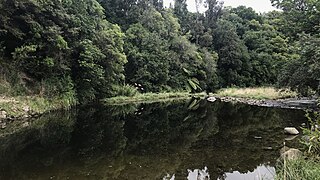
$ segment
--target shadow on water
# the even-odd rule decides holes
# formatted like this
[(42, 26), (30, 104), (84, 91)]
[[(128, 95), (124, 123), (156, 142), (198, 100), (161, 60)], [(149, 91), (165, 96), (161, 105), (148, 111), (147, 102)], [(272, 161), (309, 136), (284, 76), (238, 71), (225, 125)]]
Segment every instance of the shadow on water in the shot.
[(298, 126), (305, 120), (303, 111), (258, 107), (241, 104), (235, 104), (218, 102), (212, 103), (202, 100), (193, 100), (165, 103), (143, 104), (138, 105), (132, 104), (117, 106), (111, 106), (97, 105), (70, 111), (55, 112), (43, 116), (27, 127), (11, 135), (0, 138), (0, 179), (140, 179), (196, 179), (200, 177), (214, 179), (263, 179), (272, 178), (275, 172), (274, 167), (285, 137), (282, 132), (284, 127), (290, 125)]

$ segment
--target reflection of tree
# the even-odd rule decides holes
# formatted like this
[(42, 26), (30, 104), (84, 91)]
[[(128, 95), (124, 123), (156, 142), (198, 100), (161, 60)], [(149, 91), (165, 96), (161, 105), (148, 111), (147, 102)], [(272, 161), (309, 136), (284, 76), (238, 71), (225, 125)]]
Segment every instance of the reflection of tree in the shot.
[[(108, 106), (96, 105), (92, 107), (79, 108), (76, 118), (74, 113), (68, 113), (57, 115), (53, 118), (54, 113), (43, 116), (41, 121), (25, 131), (2, 139), (0, 141), (10, 145), (1, 145), (0, 165), (7, 173), (1, 173), (0, 178), (9, 179), (15, 172), (20, 179), (46, 179), (54, 174), (58, 178), (80, 179), (85, 177), (99, 179), (148, 179), (163, 178), (167, 173), (176, 174), (176, 178), (187, 177), (187, 169), (198, 169), (207, 166), (212, 180), (233, 169), (242, 172), (252, 170), (261, 164), (269, 162), (272, 164), (278, 155), (276, 151), (266, 151), (261, 148), (269, 145), (275, 147), (281, 142), (281, 131), (286, 119), (290, 119), (291, 116), (300, 117), (294, 113), (279, 109), (260, 108), (243, 105), (234, 105), (227, 103), (211, 103), (194, 99), (189, 102), (179, 102), (117, 106)], [(262, 136), (263, 140), (254, 139), (253, 136)], [(7, 154), (16, 154), (9, 158)], [(8, 166), (9, 162), (15, 166)], [(277, 132), (269, 132), (281, 129)]]
[[(2, 177), (14, 177), (14, 179), (28, 179), (23, 173), (39, 168), (52, 165), (59, 161), (71, 139), (71, 133), (73, 130), (75, 115), (75, 111), (57, 111), (44, 115), (34, 122), (28, 127), (21, 130), (12, 135), (0, 138), (0, 179), (10, 179)], [(20, 172), (21, 170), (25, 171)]]
[(165, 104), (158, 104), (151, 106), (146, 106), (140, 116), (132, 116), (126, 124), (127, 136), (129, 139), (130, 151), (135, 151), (142, 152), (138, 149), (144, 149), (144, 154), (167, 153), (177, 150), (176, 148), (180, 148), (186, 150), (192, 143), (213, 133), (217, 133), (217, 122), (215, 113), (213, 109), (206, 105), (206, 101), (200, 101), (198, 108), (192, 110), (188, 110), (187, 106), (178, 106), (174, 104), (169, 105)]

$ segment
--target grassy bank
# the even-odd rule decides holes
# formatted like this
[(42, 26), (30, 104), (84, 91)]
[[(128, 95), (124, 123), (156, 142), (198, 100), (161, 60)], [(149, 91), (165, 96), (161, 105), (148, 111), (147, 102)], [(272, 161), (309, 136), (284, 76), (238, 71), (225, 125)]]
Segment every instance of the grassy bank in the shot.
[(6, 116), (9, 117), (17, 118), (38, 114), (42, 114), (49, 111), (60, 109), (64, 109), (69, 108), (74, 105), (76, 104), (76, 100), (72, 97), (63, 96), (59, 97), (51, 98), (50, 99), (38, 96), (20, 96), (14, 97), (0, 96), (0, 110), (6, 112)]
[(119, 96), (105, 99), (102, 101), (108, 104), (119, 104), (134, 103), (147, 102), (145, 103), (164, 101), (175, 99), (185, 99), (191, 97), (191, 96), (202, 97), (206, 96), (206, 94), (205, 93), (191, 94), (187, 92), (174, 92), (170, 93), (150, 93), (138, 94), (134, 96), (130, 97), (126, 96)]
[(297, 96), (297, 93), (287, 90), (278, 90), (272, 87), (260, 87), (256, 88), (228, 88), (219, 90), (215, 95), (221, 97), (227, 97), (244, 98), (262, 100), (262, 99), (271, 100), (281, 99), (295, 97)]
[(313, 180), (320, 179), (320, 161), (313, 158), (309, 158), (303, 157), (302, 158), (294, 160), (287, 161), (285, 167), (283, 164), (280, 168), (277, 173), (277, 177), (274, 179), (279, 180), (285, 180), (283, 179), (292, 180)]

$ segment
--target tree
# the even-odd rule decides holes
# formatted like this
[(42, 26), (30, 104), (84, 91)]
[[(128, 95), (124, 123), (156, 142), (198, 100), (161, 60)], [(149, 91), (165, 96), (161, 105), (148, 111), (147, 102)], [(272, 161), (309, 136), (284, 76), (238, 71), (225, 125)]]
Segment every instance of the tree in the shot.
[(249, 55), (246, 47), (237, 34), (235, 26), (229, 21), (225, 20), (219, 20), (217, 24), (217, 28), (215, 29), (214, 40), (215, 38), (214, 46), (218, 53), (219, 57), (217, 64), (218, 64), (218, 73), (220, 81), (220, 87), (226, 87), (235, 85), (236, 86), (247, 86), (251, 85), (250, 73), (252, 70), (252, 68), (248, 62), (249, 58)]
[(309, 95), (311, 90), (317, 92), (319, 95), (320, 89), (319, 90), (320, 78), (320, 47), (319, 48), (320, 41), (320, 36), (313, 36), (304, 34), (300, 37), (301, 39), (299, 44), (301, 55), (285, 64), (284, 68), (282, 72), (279, 77), (279, 82), (281, 86), (286, 86), (298, 91), (303, 95)]
[(45, 91), (45, 95), (55, 96), (66, 93), (70, 90), (77, 91), (79, 99), (83, 102), (92, 100), (98, 97), (106, 96), (110, 90), (109, 85), (123, 82), (123, 66), (126, 62), (126, 57), (123, 52), (123, 39), (124, 35), (118, 26), (112, 24), (105, 20), (104, 10), (97, 1), (86, 0), (82, 1), (68, 0), (70, 1), (59, 1), (57, 0), (51, 1), (17, 0), (13, 1), (5, 0), (0, 2), (2, 9), (0, 17), (2, 22), (0, 26), (1, 32), (0, 36), (5, 49), (5, 55), (9, 62), (14, 64), (17, 68), (31, 78), (36, 80)]
[(283, 33), (295, 40), (299, 38), (298, 34), (304, 32), (308, 34), (315, 35), (320, 33), (320, 26), (319, 28), (320, 20), (320, 1), (314, 0), (271, 0), (274, 6), (283, 10), (282, 19), (281, 29)]

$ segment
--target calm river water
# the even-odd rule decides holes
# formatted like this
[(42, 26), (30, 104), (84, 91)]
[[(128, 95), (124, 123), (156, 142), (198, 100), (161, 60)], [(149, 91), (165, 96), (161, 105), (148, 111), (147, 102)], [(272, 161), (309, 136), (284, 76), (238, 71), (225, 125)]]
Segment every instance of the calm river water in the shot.
[[(30, 179), (34, 180), (51, 179), (64, 179), (87, 180), (91, 179), (148, 180), (156, 179), (165, 180), (176, 180), (185, 179), (194, 180), (201, 179), (221, 180), (225, 179), (236, 180), (273, 179), (280, 149), (286, 136), (282, 132), (284, 127), (289, 126), (299, 127), (301, 123), (306, 122), (303, 111), (273, 108), (265, 108), (240, 104), (224, 103), (220, 102), (210, 103), (204, 100), (187, 100), (148, 104), (132, 104), (111, 106), (99, 105), (84, 107), (68, 111), (56, 112), (45, 115), (33, 122), (27, 127), (11, 135), (0, 138), (0, 179), (8, 180), (15, 179), (19, 180)], [(287, 141), (289, 145), (296, 146), (299, 140)]]

